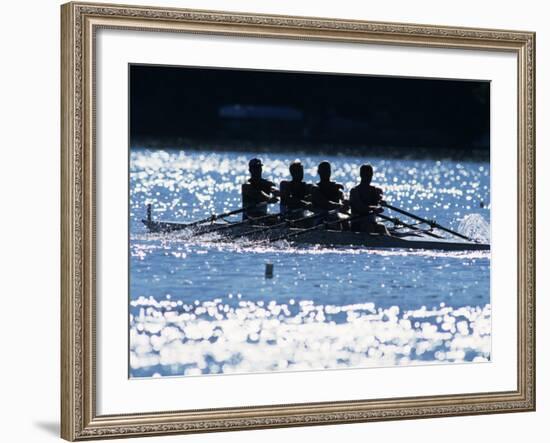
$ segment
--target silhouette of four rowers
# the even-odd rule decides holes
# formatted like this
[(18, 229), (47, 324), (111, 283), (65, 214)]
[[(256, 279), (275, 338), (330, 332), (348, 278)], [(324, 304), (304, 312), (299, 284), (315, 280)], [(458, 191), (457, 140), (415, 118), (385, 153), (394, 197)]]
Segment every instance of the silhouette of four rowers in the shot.
[[(373, 168), (370, 164), (363, 164), (360, 168), (360, 183), (350, 190), (349, 200), (345, 197), (343, 185), (331, 180), (331, 165), (328, 161), (324, 161), (319, 164), (317, 170), (319, 177), (319, 183), (311, 184), (304, 182), (304, 169), (302, 163), (298, 160), (291, 163), (289, 169), (291, 180), (282, 180), (278, 190), (274, 183), (261, 177), (263, 164), (260, 159), (254, 158), (249, 161), (250, 177), (246, 183), (242, 185), (242, 198), (243, 208), (247, 208), (243, 215), (243, 220), (260, 217), (268, 218), (267, 207), (269, 203), (274, 203), (280, 200), (280, 213), (288, 219), (294, 220), (310, 217), (304, 225), (329, 221), (338, 223), (331, 223), (332, 229), (349, 230), (389, 235), (387, 228), (376, 220), (376, 215), (384, 210), (379, 206), (383, 198), (383, 193), (382, 189), (371, 184), (374, 173)], [(347, 221), (351, 217), (351, 224)]]

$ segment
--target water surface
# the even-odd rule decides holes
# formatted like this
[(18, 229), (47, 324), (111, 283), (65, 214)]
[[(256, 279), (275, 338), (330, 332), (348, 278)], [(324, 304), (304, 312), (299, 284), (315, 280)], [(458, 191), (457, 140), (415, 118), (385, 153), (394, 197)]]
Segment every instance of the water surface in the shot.
[[(250, 153), (204, 152), (197, 150), (152, 150), (133, 148), (130, 161), (130, 376), (135, 377), (380, 366), (481, 361), (490, 360), (491, 312), (489, 288), (490, 253), (389, 250), (372, 250), (354, 247), (298, 247), (287, 244), (257, 245), (244, 240), (222, 244), (211, 237), (193, 239), (185, 232), (166, 235), (148, 234), (141, 222), (147, 204), (153, 204), (153, 218), (186, 222), (240, 207), (240, 185), (246, 181)], [(367, 158), (336, 156), (329, 159), (333, 166), (333, 179), (344, 184), (347, 192), (356, 183), (360, 164), (370, 161), (375, 169), (374, 183), (384, 188), (387, 202), (488, 241), (490, 216), (489, 163), (477, 162)], [(287, 153), (262, 155), (265, 177), (277, 183), (288, 178), (288, 164), (297, 157)], [(316, 165), (327, 157), (301, 156), (307, 181), (316, 181)], [(274, 263), (274, 279), (264, 279), (265, 262)]]

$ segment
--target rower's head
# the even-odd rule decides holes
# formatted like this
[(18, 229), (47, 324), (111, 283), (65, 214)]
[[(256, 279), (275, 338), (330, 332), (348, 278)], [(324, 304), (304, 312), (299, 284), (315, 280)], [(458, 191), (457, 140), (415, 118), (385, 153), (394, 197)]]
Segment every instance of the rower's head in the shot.
[(263, 165), (260, 159), (256, 158), (254, 158), (249, 161), (249, 171), (251, 175), (251, 177), (257, 179), (261, 178), (262, 174), (262, 167)]
[(302, 164), (299, 160), (295, 160), (295, 161), (291, 163), (289, 167), (289, 171), (291, 176), (294, 181), (300, 182), (303, 180), (304, 174), (304, 169)]
[(373, 167), (369, 164), (363, 164), (360, 168), (360, 173), (361, 181), (365, 182), (366, 184), (370, 184), (372, 180), (373, 174)]
[(327, 161), (322, 161), (318, 166), (317, 172), (322, 182), (323, 181), (327, 180), (326, 181), (330, 180), (331, 174), (331, 166), (329, 162)]

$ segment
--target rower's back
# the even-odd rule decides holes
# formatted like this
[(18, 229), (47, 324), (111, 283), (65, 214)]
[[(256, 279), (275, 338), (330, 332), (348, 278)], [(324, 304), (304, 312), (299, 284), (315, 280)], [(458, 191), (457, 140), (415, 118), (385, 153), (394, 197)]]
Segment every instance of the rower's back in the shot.
[(323, 161), (318, 166), (318, 174), (321, 180), (313, 187), (311, 196), (313, 209), (316, 212), (329, 211), (343, 207), (344, 201), (343, 185), (342, 185), (330, 180), (331, 174), (331, 166), (329, 162)]
[(280, 210), (281, 214), (293, 213), (288, 215), (292, 218), (300, 218), (306, 215), (306, 209), (310, 207), (311, 191), (311, 185), (304, 182), (304, 171), (303, 166), (299, 160), (294, 160), (289, 167), (289, 171), (292, 178), (290, 181), (284, 180), (280, 182)]
[(289, 181), (284, 180), (280, 182), (281, 202), (281, 212), (285, 213), (293, 210), (305, 208), (304, 202), (310, 201), (311, 195), (311, 185), (304, 182), (296, 182), (291, 180)]
[(272, 197), (272, 191), (275, 186), (273, 182), (262, 178), (258, 179), (253, 179), (251, 178), (241, 186), (242, 204), (243, 208), (249, 208), (243, 212), (243, 221), (250, 217), (259, 217), (267, 214), (267, 203)]
[(372, 165), (366, 164), (361, 166), (360, 171), (361, 182), (350, 190), (350, 206), (352, 217), (360, 217), (360, 219), (353, 221), (351, 225), (351, 230), (373, 233), (373, 232), (381, 234), (389, 235), (385, 226), (377, 222), (376, 217), (376, 212), (382, 209), (377, 208), (382, 200), (383, 196), (383, 190), (371, 184), (374, 171)]
[(365, 215), (373, 210), (370, 207), (379, 205), (382, 199), (383, 193), (382, 189), (372, 185), (360, 184), (351, 189), (350, 194), (350, 207), (352, 215)]
[(247, 209), (243, 213), (243, 220), (260, 217), (267, 215), (267, 203), (272, 202), (277, 191), (273, 182), (262, 178), (262, 169), (263, 165), (260, 159), (254, 158), (249, 161), (249, 171), (251, 176), (246, 183), (241, 186), (242, 206)]
[(343, 185), (337, 183), (332, 181), (324, 182), (322, 181), (313, 186), (311, 197), (314, 210), (323, 211), (328, 211), (339, 207), (344, 201)]

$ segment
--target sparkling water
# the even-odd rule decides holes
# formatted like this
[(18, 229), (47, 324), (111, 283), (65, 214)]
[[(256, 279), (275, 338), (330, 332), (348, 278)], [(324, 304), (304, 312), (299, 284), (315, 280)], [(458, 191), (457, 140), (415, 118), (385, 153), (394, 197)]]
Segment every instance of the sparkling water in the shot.
[[(189, 233), (149, 234), (140, 220), (146, 217), (146, 204), (152, 204), (154, 219), (187, 222), (241, 207), (240, 186), (248, 179), (248, 160), (256, 154), (245, 152), (217, 152), (194, 150), (152, 150), (133, 148), (130, 157), (130, 376), (136, 377), (347, 368), (419, 364), (489, 361), (491, 354), (490, 253), (392, 250), (373, 250), (357, 247), (296, 246), (285, 243), (261, 245), (242, 240), (220, 243), (215, 235), (193, 238)], [(316, 165), (325, 158), (332, 162), (333, 180), (343, 183), (347, 193), (357, 182), (359, 165), (369, 161), (375, 168), (374, 184), (383, 188), (387, 202), (484, 241), (490, 240), (490, 187), (489, 164), (484, 162), (444, 160), (387, 159), (346, 156), (329, 157), (283, 153), (260, 155), (264, 164), (264, 177), (277, 183), (289, 178), (288, 165), (298, 157), (304, 165), (306, 182), (317, 181)], [(274, 277), (267, 280), (264, 275), (265, 263), (274, 263)]]

